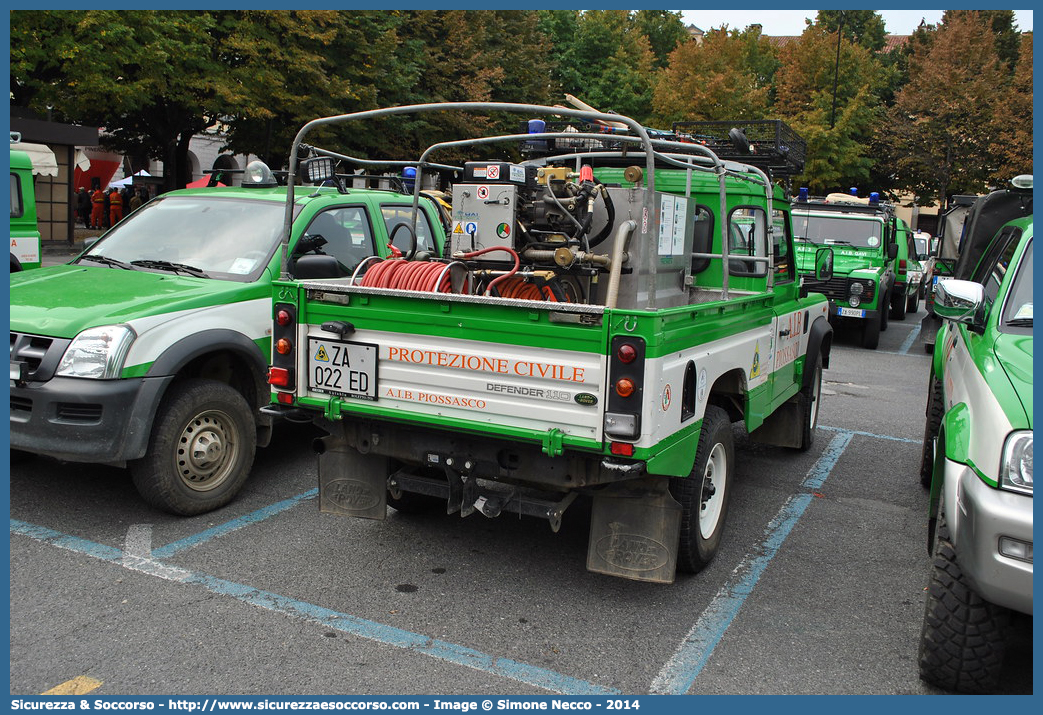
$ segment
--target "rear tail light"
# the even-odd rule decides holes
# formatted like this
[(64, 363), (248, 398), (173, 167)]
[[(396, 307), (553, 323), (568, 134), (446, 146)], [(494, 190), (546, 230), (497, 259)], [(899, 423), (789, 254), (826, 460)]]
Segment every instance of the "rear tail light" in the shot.
[(640, 437), (641, 415), (643, 408), (643, 388), (645, 372), (645, 343), (643, 339), (628, 334), (612, 338), (609, 366), (609, 383), (612, 387), (609, 391), (604, 419), (604, 433), (613, 441), (610, 447), (611, 453), (624, 456), (632, 456), (634, 447), (618, 440), (636, 440)]
[(907, 261), (903, 259), (900, 259), (898, 263), (898, 269), (903, 272), (907, 270)]
[[(295, 345), (297, 325), (296, 316), (297, 312), (294, 304), (275, 304), (273, 311), (272, 352), (272, 363), (268, 373), (269, 384), (281, 390), (293, 391), (296, 387)], [(293, 401), (293, 395), (288, 393), (289, 403)], [(282, 403), (287, 403), (280, 395), (277, 399)]]

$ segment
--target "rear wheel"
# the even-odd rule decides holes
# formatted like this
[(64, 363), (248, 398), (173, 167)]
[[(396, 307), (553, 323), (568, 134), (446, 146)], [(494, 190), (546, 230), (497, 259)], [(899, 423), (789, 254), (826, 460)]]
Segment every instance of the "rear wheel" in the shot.
[(906, 305), (907, 313), (914, 314), (918, 311), (919, 301), (919, 293), (915, 289), (908, 297)]
[(192, 379), (171, 387), (158, 411), (146, 455), (129, 465), (134, 484), (142, 496), (150, 505), (171, 513), (186, 516), (204, 513), (220, 507), (232, 500), (248, 477), (253, 461), (256, 444), (256, 431), (252, 411), (243, 396), (229, 385), (215, 381)]
[(988, 693), (994, 690), (1001, 674), (1009, 634), (1010, 610), (984, 600), (971, 588), (959, 565), (944, 519), (940, 517), (936, 533), (918, 656), (920, 678), (946, 690), (969, 693)]
[(734, 449), (731, 422), (725, 410), (715, 406), (708, 406), (704, 416), (693, 469), (688, 478), (671, 478), (669, 487), (672, 495), (683, 506), (677, 562), (677, 570), (696, 574), (712, 561), (719, 547), (727, 513), (731, 482), (734, 472)]

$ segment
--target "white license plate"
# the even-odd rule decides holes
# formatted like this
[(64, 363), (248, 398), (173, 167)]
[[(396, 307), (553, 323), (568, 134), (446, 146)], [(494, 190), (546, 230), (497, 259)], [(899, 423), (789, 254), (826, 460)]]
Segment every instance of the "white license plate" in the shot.
[(837, 307), (837, 315), (844, 317), (850, 317), (865, 318), (865, 310), (847, 307)]
[(377, 397), (378, 346), (373, 344), (309, 338), (308, 369), (308, 381), (309, 389), (319, 392), (376, 401)]

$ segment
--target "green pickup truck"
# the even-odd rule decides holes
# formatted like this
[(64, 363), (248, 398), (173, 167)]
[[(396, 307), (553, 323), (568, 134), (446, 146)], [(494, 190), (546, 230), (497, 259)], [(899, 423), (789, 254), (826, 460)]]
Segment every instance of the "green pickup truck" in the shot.
[(823, 198), (811, 197), (803, 187), (793, 203), (792, 212), (799, 272), (810, 277), (813, 273), (818, 249), (823, 246), (833, 247), (835, 257), (832, 279), (815, 287), (829, 299), (829, 318), (831, 322), (854, 322), (860, 326), (862, 346), (873, 350), (878, 346), (880, 332), (886, 330), (889, 317), (904, 318), (906, 310), (906, 267), (898, 264), (898, 235), (908, 233), (908, 227), (895, 215), (893, 206), (880, 200), (875, 193), (866, 198), (843, 194), (830, 194)]
[[(796, 268), (788, 198), (760, 167), (725, 159), (688, 136), (649, 136), (649, 131), (628, 117), (561, 108), (497, 103), (450, 103), (391, 108), (316, 120), (301, 129), (291, 154), (290, 171), (296, 170), (297, 146), (315, 126), (425, 112), (524, 113), (531, 133), (434, 144), (418, 159), (417, 192), (432, 153), (447, 148), (484, 153), (456, 168), (451, 194), (451, 229), (447, 250), (421, 261), (372, 259), (350, 278), (306, 279), (288, 269), (274, 285), (271, 415), (313, 420), (329, 433), (319, 441), (319, 506), (323, 512), (385, 520), (388, 506), (402, 513), (515, 514), (545, 519), (556, 532), (567, 509), (581, 496), (593, 502), (586, 566), (591, 571), (645, 581), (673, 582), (676, 571), (696, 572), (712, 560), (722, 540), (735, 466), (732, 423), (744, 422), (753, 439), (805, 451), (812, 445), (832, 337), (825, 298), (802, 287)], [(527, 158), (515, 164), (488, 147), (518, 144)], [(828, 279), (833, 250), (823, 247), (818, 257), (818, 280)]]
[(38, 268), (41, 262), (40, 233), (38, 227), (34, 185), (31, 159), (27, 153), (17, 150), (18, 143), (12, 143), (10, 154), (10, 270), (11, 274), (30, 268)]
[[(297, 186), (291, 193), (259, 162), (249, 166), (241, 187), (178, 190), (162, 195), (125, 218), (69, 264), (13, 274), (10, 289), (11, 365), (10, 441), (12, 457), (39, 454), (73, 462), (93, 462), (127, 466), (141, 495), (153, 506), (180, 515), (202, 514), (232, 500), (249, 475), (256, 447), (268, 444), (272, 420), (257, 410), (268, 401), (266, 370), (271, 348), (271, 281), (279, 274), (284, 218), (292, 221), (288, 258), (303, 276), (349, 275), (365, 257), (392, 255), (389, 236), (412, 216), (413, 197), (398, 190)], [(437, 204), (428, 197), (420, 197), (419, 248), (437, 252), (446, 235)], [(394, 240), (408, 247), (403, 231)]]

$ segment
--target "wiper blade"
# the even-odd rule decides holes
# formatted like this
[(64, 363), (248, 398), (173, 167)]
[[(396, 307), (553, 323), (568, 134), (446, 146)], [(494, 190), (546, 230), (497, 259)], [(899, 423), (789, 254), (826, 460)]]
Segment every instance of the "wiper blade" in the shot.
[(1015, 327), (1033, 327), (1033, 319), (1030, 317), (1024, 317), (1020, 318), (1013, 318), (1007, 321), (1007, 325)]
[(184, 273), (197, 277), (207, 278), (211, 277), (206, 272), (199, 268), (184, 264), (161, 260), (145, 259), (131, 261), (131, 266), (137, 266)]
[(122, 261), (107, 256), (91, 254), (89, 255), (80, 256), (79, 261), (89, 260), (95, 262), (128, 270), (133, 270), (132, 266)]

